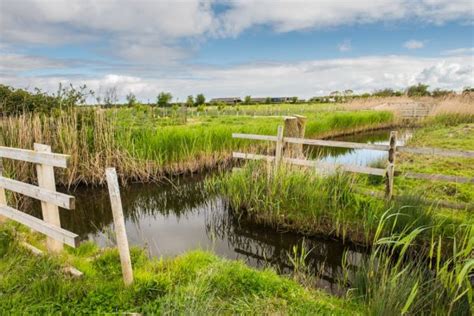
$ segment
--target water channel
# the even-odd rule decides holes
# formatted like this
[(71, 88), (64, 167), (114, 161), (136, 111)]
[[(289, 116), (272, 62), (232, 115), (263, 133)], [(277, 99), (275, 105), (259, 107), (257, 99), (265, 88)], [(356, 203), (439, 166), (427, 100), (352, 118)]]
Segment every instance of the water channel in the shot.
[[(340, 241), (319, 237), (307, 237), (260, 226), (234, 216), (231, 209), (222, 197), (205, 193), (203, 182), (205, 175), (174, 179), (167, 183), (155, 184), (131, 184), (121, 189), (128, 238), (132, 245), (145, 246), (151, 256), (175, 256), (194, 249), (210, 250), (225, 258), (242, 260), (251, 266), (259, 268), (270, 266), (274, 268), (280, 273), (290, 273), (292, 266), (289, 257), (294, 246), (301, 247), (303, 241), (308, 254), (307, 261), (311, 273), (319, 275), (317, 286), (334, 293), (338, 291), (336, 279), (341, 271), (341, 260), (344, 252), (347, 251), (349, 264), (356, 266), (366, 251), (353, 245), (344, 244)], [(111, 245), (112, 216), (107, 188), (96, 188), (80, 187), (70, 193), (76, 196), (76, 209), (72, 211), (61, 210), (61, 222), (63, 227), (80, 235), (82, 240), (92, 240), (103, 246)], [(309, 156), (318, 157), (324, 161), (351, 164), (368, 165), (382, 159), (386, 159), (387, 152), (365, 150), (316, 148), (308, 152)], [(380, 130), (367, 133), (335, 138), (337, 140), (387, 145), (390, 131)], [(398, 145), (402, 145), (411, 135), (411, 130), (399, 130)]]

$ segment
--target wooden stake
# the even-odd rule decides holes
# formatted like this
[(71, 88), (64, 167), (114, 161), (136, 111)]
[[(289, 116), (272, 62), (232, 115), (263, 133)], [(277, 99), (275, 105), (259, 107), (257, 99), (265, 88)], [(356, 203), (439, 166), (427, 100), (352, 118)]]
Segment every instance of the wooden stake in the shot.
[(283, 126), (279, 125), (278, 127), (277, 134), (276, 149), (275, 153), (275, 157), (274, 168), (275, 172), (277, 171), (279, 166), (281, 162), (283, 151)]
[(118, 180), (115, 168), (106, 168), (106, 175), (110, 198), (117, 241), (117, 245), (119, 252), (124, 282), (126, 286), (127, 286), (133, 283), (133, 274), (128, 241), (126, 233), (125, 224)]
[(388, 160), (388, 164), (386, 174), (386, 183), (385, 196), (387, 200), (391, 200), (393, 193), (394, 173), (395, 167), (396, 145), (396, 141), (397, 135), (396, 131), (392, 131), (390, 134), (389, 143)]
[[(36, 167), (37, 172), (38, 186), (42, 188), (47, 189), (51, 191), (56, 191), (55, 179), (54, 174), (54, 170), (52, 166), (43, 164), (37, 164)], [(59, 212), (59, 208), (55, 205), (47, 202), (42, 201), (41, 203), (43, 219), (46, 222), (58, 227), (61, 227)], [(48, 237), (46, 243), (48, 251), (55, 253), (57, 253), (63, 250), (63, 243), (52, 238)], [(51, 146), (42, 144), (34, 143), (34, 151), (40, 152), (51, 153)]]

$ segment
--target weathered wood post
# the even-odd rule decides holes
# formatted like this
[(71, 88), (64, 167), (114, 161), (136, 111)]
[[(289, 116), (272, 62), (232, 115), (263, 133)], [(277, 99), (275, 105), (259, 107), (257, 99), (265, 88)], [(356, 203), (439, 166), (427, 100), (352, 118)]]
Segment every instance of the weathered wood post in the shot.
[[(53, 191), (57, 191), (56, 190), (54, 171), (54, 167), (42, 164), (36, 164), (37, 175), (38, 185), (39, 187)], [(46, 222), (58, 227), (61, 227), (59, 212), (58, 206), (47, 202), (42, 201), (41, 204), (43, 219)], [(48, 236), (46, 243), (48, 251), (52, 252), (57, 253), (63, 250), (63, 245), (61, 242), (54, 239)], [(37, 143), (34, 143), (34, 150), (38, 152), (42, 152), (51, 153), (51, 146)]]
[[(0, 205), (7, 205), (7, 202), (5, 190), (3, 187), (0, 187)], [(0, 159), (0, 178), (3, 174), (3, 162), (1, 156)], [(0, 215), (0, 223), (2, 223), (6, 221), (6, 217)]]
[(393, 193), (394, 174), (396, 150), (396, 146), (397, 132), (393, 130), (390, 134), (389, 143), (388, 160), (388, 164), (386, 174), (386, 185), (385, 196), (387, 200), (391, 200)]
[[(304, 137), (306, 121), (306, 117), (297, 115), (297, 116), (286, 117), (284, 121), (285, 125), (284, 132), (284, 137), (298, 138), (302, 138)], [(286, 143), (284, 147), (284, 153), (285, 157), (300, 158), (303, 156), (303, 144), (294, 144)]]
[(133, 283), (133, 272), (131, 262), (128, 240), (126, 234), (125, 224), (118, 180), (115, 168), (106, 168), (106, 175), (114, 222), (115, 231), (120, 258), (123, 277), (125, 285), (127, 286)]
[(277, 135), (276, 148), (275, 152), (274, 171), (276, 172), (278, 169), (279, 165), (280, 165), (283, 153), (283, 126), (281, 125), (278, 126)]

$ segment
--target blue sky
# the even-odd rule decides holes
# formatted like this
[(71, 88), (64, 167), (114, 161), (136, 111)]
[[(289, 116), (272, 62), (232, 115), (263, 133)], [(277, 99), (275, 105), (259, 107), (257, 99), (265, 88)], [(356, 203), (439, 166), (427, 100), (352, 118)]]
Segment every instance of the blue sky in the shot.
[(352, 89), (360, 93), (388, 87), (399, 89), (418, 82), (426, 82), (433, 88), (461, 89), (466, 86), (474, 86), (474, 3), (469, 0), (437, 0), (319, 1), (289, 0), (231, 1), (195, 0), (166, 1), (138, 0), (133, 2), (122, 0), (0, 0), (0, 79), (2, 83), (24, 88), (39, 87), (47, 91), (55, 91), (59, 83), (86, 84), (100, 93), (112, 87), (117, 87), (121, 98), (131, 91), (144, 100), (153, 99), (161, 91), (169, 91), (182, 101), (188, 94), (205, 93), (208, 97), (227, 96), (243, 96), (296, 95), (304, 98), (328, 93), (334, 90)]

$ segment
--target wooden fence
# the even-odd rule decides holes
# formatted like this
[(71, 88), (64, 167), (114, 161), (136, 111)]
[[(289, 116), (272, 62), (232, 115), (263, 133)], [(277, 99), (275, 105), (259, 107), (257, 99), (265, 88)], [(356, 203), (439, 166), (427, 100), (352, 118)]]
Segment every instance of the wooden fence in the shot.
[[(461, 157), (474, 158), (474, 151), (450, 150), (435, 148), (421, 148), (402, 146), (396, 146), (396, 132), (391, 132), (388, 145), (349, 142), (312, 139), (308, 139), (297, 137), (284, 137), (283, 126), (279, 126), (277, 132), (277, 136), (269, 135), (241, 134), (237, 133), (232, 134), (233, 138), (268, 141), (276, 143), (275, 155), (262, 155), (249, 153), (233, 152), (233, 158), (256, 160), (265, 160), (269, 162), (274, 162), (275, 169), (282, 162), (295, 165), (311, 167), (323, 172), (333, 172), (339, 170), (346, 172), (360, 173), (385, 177), (385, 198), (391, 199), (393, 195), (393, 182), (395, 176), (403, 176), (408, 178), (466, 183), (474, 184), (474, 178), (446, 175), (395, 171), (395, 163), (396, 153), (410, 153), (426, 155), (434, 155), (448, 157)], [(336, 147), (342, 148), (375, 150), (388, 152), (388, 163), (386, 169), (356, 165), (331, 163), (318, 160), (307, 160), (302, 153), (302, 147), (298, 152), (284, 151), (288, 144), (294, 144), (315, 146)], [(442, 206), (461, 209), (469, 208), (473, 208), (473, 204), (455, 203), (447, 201), (438, 201), (437, 203)], [(285, 129), (287, 125), (287, 120), (285, 120)], [(371, 195), (377, 195), (373, 191)]]
[[(47, 236), (47, 249), (52, 252), (58, 252), (62, 250), (64, 244), (74, 247), (78, 246), (79, 239), (78, 235), (61, 228), (59, 213), (59, 207), (71, 210), (75, 208), (75, 197), (58, 192), (57, 193), (54, 175), (54, 167), (66, 168), (68, 166), (69, 156), (61, 154), (51, 153), (51, 146), (40, 144), (34, 144), (34, 150), (19, 149), (0, 146), (0, 222), (6, 217), (25, 225)], [(24, 161), (36, 164), (38, 186), (21, 182), (10, 178), (4, 177), (2, 173), (2, 158)], [(5, 190), (7, 190), (27, 196), (41, 201), (43, 220), (20, 211), (12, 207), (8, 206), (6, 196)]]

